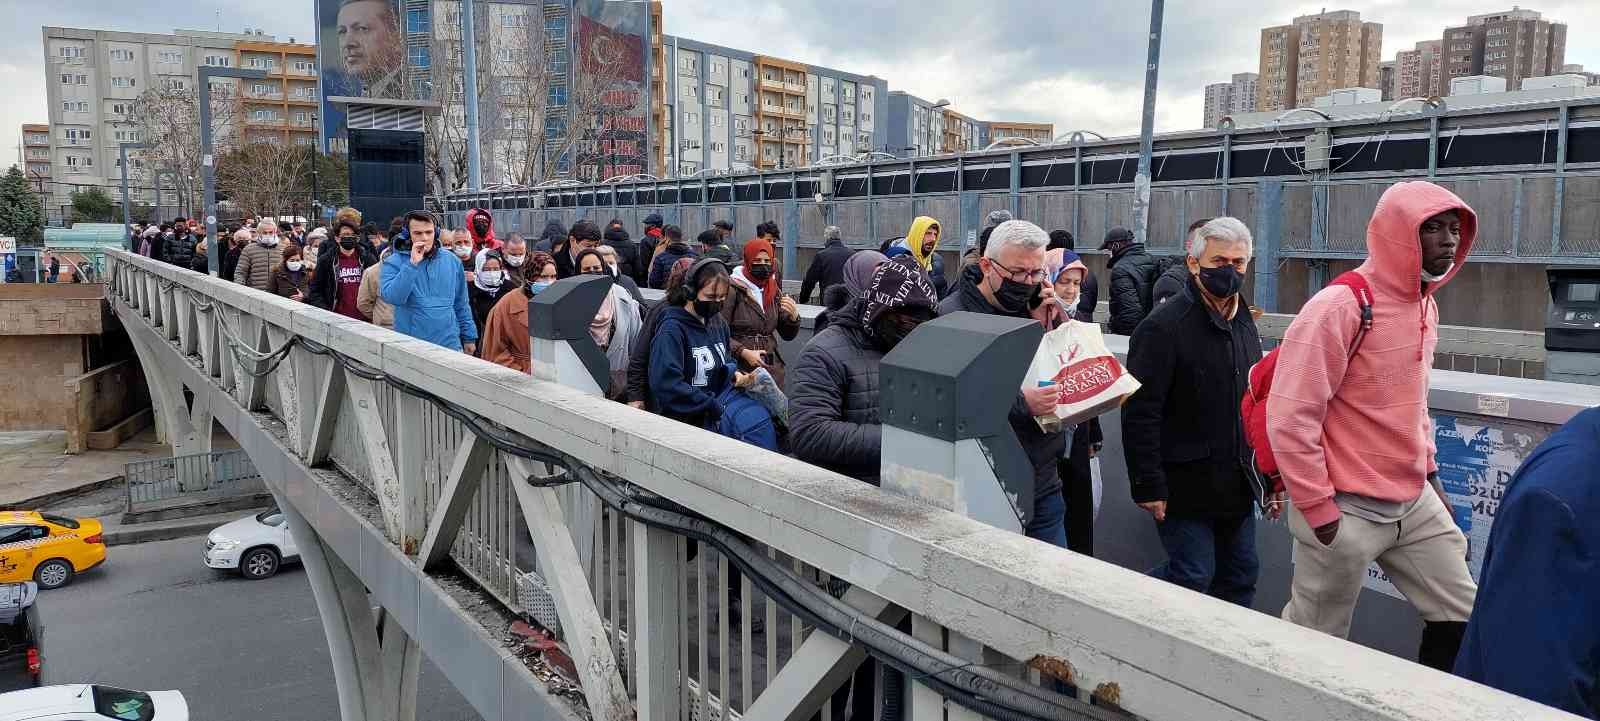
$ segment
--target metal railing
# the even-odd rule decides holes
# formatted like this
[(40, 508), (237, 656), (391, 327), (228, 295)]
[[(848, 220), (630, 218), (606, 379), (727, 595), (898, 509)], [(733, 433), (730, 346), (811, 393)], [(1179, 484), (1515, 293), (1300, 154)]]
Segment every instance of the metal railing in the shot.
[(130, 511), (138, 511), (180, 500), (198, 502), (267, 492), (266, 486), (244, 450), (235, 449), (128, 463), (125, 467), (127, 505)]
[[(806, 718), (833, 660), (906, 617), (920, 653), (953, 659), (937, 670), (908, 674), (910, 718), (982, 719), (1005, 715), (975, 711), (955, 683), (993, 696), (1054, 677), (1069, 679), (1101, 708), (1075, 707), (1054, 717), (1084, 719), (1114, 707), (1147, 719), (1288, 719), (1320, 717), (1372, 720), (1558, 717), (1559, 713), (1377, 652), (908, 500), (804, 463), (331, 313), (119, 251), (108, 292), (150, 370), (177, 374), (183, 386), (217, 390), (218, 417), (246, 447), (272, 454), (274, 492), (302, 510), (328, 551), (344, 556), (366, 590), (401, 622), (482, 714), (504, 719), (502, 683), (554, 684), (497, 648), (505, 626), (485, 605), (544, 614), (521, 605), (517, 581), (536, 568), (562, 599), (559, 623), (583, 678), (582, 702), (596, 718), (621, 718), (621, 706), (637, 703), (640, 719)], [(490, 656), (477, 655), (477, 640), (417, 627), (445, 612), (467, 617), (491, 640)], [(444, 539), (459, 574), (431, 574), (427, 536), (454, 514), (459, 522)], [(440, 610), (440, 593), (470, 598)], [(671, 524), (686, 513), (698, 519), (689, 530)], [(625, 692), (606, 694), (619, 670)], [(833, 612), (855, 614), (841, 626)]]

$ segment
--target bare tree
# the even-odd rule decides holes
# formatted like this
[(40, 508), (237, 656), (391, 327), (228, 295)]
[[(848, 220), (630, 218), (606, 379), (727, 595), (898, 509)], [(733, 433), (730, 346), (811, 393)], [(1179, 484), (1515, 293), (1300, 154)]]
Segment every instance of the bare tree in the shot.
[[(133, 113), (141, 139), (152, 147), (135, 152), (140, 163), (129, 174), (130, 180), (158, 179), (158, 173), (170, 173), (169, 179), (184, 204), (193, 208), (199, 208), (204, 152), (200, 144), (199, 90), (186, 87), (166, 86), (143, 91), (133, 103)], [(217, 131), (213, 139), (215, 146), (220, 149), (235, 144), (239, 138), (242, 101), (234, 87), (218, 83), (211, 91), (212, 128)]]
[[(425, 137), (426, 170), (438, 194), (445, 194), (464, 187), (468, 172), (464, 102), (464, 62), (460, 21), (460, 2), (439, 5), (443, 18), (437, 18), (430, 41), (430, 68), (421, 78), (426, 88), (411, 87), (406, 90), (411, 95), (426, 93), (443, 105), (443, 113), (427, 118)], [(481, 0), (474, 5), (477, 34), (478, 59), (476, 80), (479, 98), (479, 135), (481, 147), (493, 148), (501, 120), (496, 96), (492, 94), (494, 69), (489, 4)]]
[(303, 146), (273, 142), (254, 142), (235, 149), (218, 158), (216, 172), (218, 190), (246, 214), (275, 215), (290, 211), (310, 197), (311, 190), (309, 180), (315, 150)]
[(501, 122), (494, 160), (501, 177), (512, 183), (534, 184), (544, 179), (546, 172), (543, 150), (549, 89), (553, 79), (545, 31), (539, 17), (531, 17), (523, 26), (502, 34), (494, 55), (494, 69), (500, 92), (498, 100)]

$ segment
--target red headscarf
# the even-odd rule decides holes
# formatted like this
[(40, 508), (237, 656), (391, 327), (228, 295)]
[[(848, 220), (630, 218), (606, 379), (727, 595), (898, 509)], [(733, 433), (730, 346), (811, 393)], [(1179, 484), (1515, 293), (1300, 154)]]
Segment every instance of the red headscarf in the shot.
[[(763, 312), (770, 315), (780, 293), (781, 287), (781, 281), (778, 271), (774, 247), (770, 242), (762, 238), (755, 238), (746, 242), (743, 247), (743, 262), (746, 269), (752, 266), (761, 250), (766, 252), (773, 263), (773, 272), (762, 287), (763, 307)], [(755, 279), (749, 276), (747, 269), (743, 277), (752, 284), (756, 283)]]

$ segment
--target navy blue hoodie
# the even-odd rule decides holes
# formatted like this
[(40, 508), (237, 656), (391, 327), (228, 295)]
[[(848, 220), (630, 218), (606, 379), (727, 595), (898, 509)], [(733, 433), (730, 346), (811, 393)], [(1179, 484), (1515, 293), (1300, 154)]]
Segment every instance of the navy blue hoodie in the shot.
[(1529, 456), (1508, 485), (1488, 541), (1476, 603), (1453, 671), (1459, 676), (1587, 718), (1600, 718), (1600, 625), (1594, 618), (1600, 607), (1600, 577), (1595, 563), (1600, 546), (1600, 458), (1600, 407), (1581, 412), (1550, 437)]
[(728, 350), (729, 334), (728, 327), (718, 314), (709, 326), (681, 307), (668, 307), (650, 344), (649, 389), (654, 399), (654, 409), (663, 416), (701, 427), (714, 430), (722, 414), (722, 408), (716, 397), (733, 382), (737, 364)]

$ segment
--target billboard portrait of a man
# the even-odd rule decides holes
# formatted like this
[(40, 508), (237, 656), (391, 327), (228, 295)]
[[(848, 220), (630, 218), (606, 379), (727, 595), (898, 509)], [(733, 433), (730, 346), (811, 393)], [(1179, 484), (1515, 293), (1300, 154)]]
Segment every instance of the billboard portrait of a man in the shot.
[[(341, 0), (335, 23), (335, 36), (342, 68), (347, 81), (358, 83), (359, 91), (347, 94), (383, 98), (399, 98), (403, 89), (405, 45), (392, 0)], [(357, 90), (348, 86), (345, 90)]]

